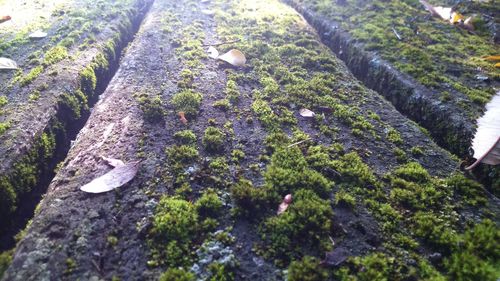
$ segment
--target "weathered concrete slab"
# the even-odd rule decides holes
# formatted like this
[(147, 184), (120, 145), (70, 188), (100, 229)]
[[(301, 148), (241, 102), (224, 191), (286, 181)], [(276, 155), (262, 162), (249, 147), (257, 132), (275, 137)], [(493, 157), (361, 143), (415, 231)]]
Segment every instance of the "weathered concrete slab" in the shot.
[[(0, 179), (0, 219), (1, 249), (13, 246), (12, 236), (20, 229), (24, 227), (27, 218), (31, 216), (36, 203), (44, 192), (53, 175), (57, 163), (63, 159), (69, 147), (70, 143), (88, 116), (88, 106), (93, 104), (115, 70), (121, 51), (132, 37), (148, 4), (146, 0), (102, 1), (55, 1), (3, 1), (0, 5), (0, 11), (11, 16), (11, 20), (0, 24), (0, 56), (11, 58), (17, 62), (19, 69), (0, 71)], [(39, 39), (30, 39), (29, 34), (39, 29), (48, 33), (47, 37)]]
[[(294, 266), (304, 256), (315, 256), (310, 263), (312, 274), (321, 269), (319, 262), (334, 246), (348, 249), (348, 257), (374, 255), (389, 266), (386, 278), (415, 278), (427, 272), (439, 275), (428, 255), (434, 251), (434, 236), (427, 238), (427, 227), (452, 235), (463, 233), (466, 222), (474, 224), (486, 216), (477, 206), (496, 207), (498, 202), (488, 202), (479, 185), (456, 173), (459, 162), (438, 146), (416, 125), (375, 92), (364, 87), (320, 40), (303, 19), (290, 8), (278, 1), (260, 0), (226, 0), (215, 3), (155, 1), (134, 41), (127, 50), (119, 69), (96, 105), (44, 197), (31, 224), (18, 244), (4, 280), (105, 279), (152, 280), (175, 269), (186, 277), (245, 280), (281, 280), (291, 261), (290, 274), (302, 281)], [(140, 171), (133, 181), (111, 192), (99, 194), (84, 193), (80, 187), (111, 170), (102, 156), (130, 162), (141, 161)], [(247, 56), (247, 65), (237, 68), (207, 57), (203, 47), (216, 44), (221, 54), (236, 47)], [(281, 200), (289, 192), (295, 199), (285, 213), (277, 217), (276, 211)], [(298, 113), (302, 107), (316, 112), (315, 118), (304, 118)], [(353, 265), (345, 274), (357, 275), (366, 268)], [(421, 227), (422, 217), (431, 220), (431, 226)], [(187, 120), (178, 118), (181, 111)]]

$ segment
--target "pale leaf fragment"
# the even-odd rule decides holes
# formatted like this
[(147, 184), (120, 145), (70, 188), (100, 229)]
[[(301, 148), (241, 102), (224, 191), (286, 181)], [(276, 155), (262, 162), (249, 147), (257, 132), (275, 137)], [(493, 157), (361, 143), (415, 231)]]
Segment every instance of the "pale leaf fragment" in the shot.
[(122, 186), (127, 183), (131, 181), (136, 175), (138, 171), (140, 162), (132, 162), (116, 167), (107, 173), (93, 180), (89, 183), (81, 187), (80, 189), (85, 192), (92, 193), (101, 193), (110, 191)]
[(473, 158), (477, 159), (475, 163), (465, 169), (469, 170), (481, 163), (492, 165), (496, 165), (500, 164), (500, 93), (499, 91), (486, 106), (486, 113), (480, 118), (479, 118), (477, 123), (478, 127), (472, 143), (472, 148), (474, 152)]
[(30, 34), (29, 33), (29, 38), (36, 39), (41, 39), (46, 37), (47, 35), (47, 33), (40, 30), (38, 30), (34, 32)]
[(222, 60), (234, 66), (243, 66), (246, 62), (246, 58), (244, 54), (240, 51), (236, 49), (233, 49), (228, 52), (222, 55), (218, 56), (218, 59)]
[(10, 59), (2, 57), (0, 57), (0, 70), (13, 70), (18, 68), (17, 63), (14, 61)]
[(427, 10), (434, 16), (436, 16), (441, 18), (445, 20), (450, 20), (452, 13), (452, 8), (450, 7), (432, 6), (431, 4), (424, 0), (420, 0), (420, 4), (421, 2)]
[(315, 113), (312, 111), (308, 109), (304, 108), (303, 108), (299, 110), (299, 114), (303, 117), (306, 117), (310, 118), (315, 116)]
[(217, 49), (215, 47), (211, 46), (207, 49), (208, 56), (211, 58), (216, 59), (219, 57), (219, 53)]
[(121, 160), (112, 158), (104, 157), (106, 156), (101, 156), (102, 159), (109, 165), (113, 167), (116, 167), (125, 165), (125, 163)]
[(279, 206), (277, 213), (277, 215), (279, 215), (285, 212), (289, 206), (292, 202), (292, 196), (291, 194), (287, 194), (284, 198), (282, 202)]

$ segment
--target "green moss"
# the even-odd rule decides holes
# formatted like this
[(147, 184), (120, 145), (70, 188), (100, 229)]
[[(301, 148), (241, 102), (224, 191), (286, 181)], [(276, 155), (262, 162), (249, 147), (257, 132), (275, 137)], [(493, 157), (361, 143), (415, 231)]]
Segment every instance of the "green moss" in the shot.
[(61, 95), (58, 103), (61, 108), (62, 112), (66, 113), (70, 120), (77, 120), (81, 118), (82, 114), (88, 110), (88, 103), (87, 98), (84, 93), (79, 90), (74, 91), (76, 92), (70, 93), (65, 93)]
[(256, 219), (265, 212), (268, 203), (265, 192), (262, 188), (258, 188), (254, 187), (251, 181), (244, 179), (240, 179), (237, 183), (233, 184), (231, 188), (231, 197), (236, 204), (237, 208), (232, 210), (235, 214), (243, 216), (252, 219)]
[(76, 269), (77, 265), (77, 264), (75, 260), (71, 258), (67, 258), (65, 262), (66, 266), (65, 274), (70, 274)]
[(8, 103), (8, 100), (6, 96), (0, 96), (0, 108), (4, 106)]
[(212, 159), (209, 164), (209, 167), (214, 175), (223, 175), (223, 174), (228, 172), (229, 170), (229, 166), (226, 159), (223, 157), (219, 157)]
[(192, 86), (194, 79), (194, 75), (192, 71), (188, 69), (183, 69), (180, 74), (180, 78), (182, 79), (177, 82), (179, 88), (189, 88)]
[(411, 148), (411, 151), (412, 155), (416, 157), (424, 155), (424, 152), (423, 147), (419, 146), (415, 146)]
[(144, 115), (144, 119), (152, 123), (157, 123), (163, 121), (164, 114), (163, 102), (160, 96), (150, 97), (145, 94), (143, 94), (138, 96), (137, 99), (139, 106), (142, 111)]
[(0, 135), (1, 135), (11, 127), (10, 122), (0, 122)]
[(393, 149), (393, 152), (395, 156), (397, 161), (401, 163), (403, 162), (403, 163), (407, 161), (408, 159), (408, 158), (405, 151), (397, 147)]
[(47, 51), (44, 56), (43, 66), (48, 66), (58, 62), (68, 57), (68, 53), (66, 47), (62, 46), (55, 46)]
[(387, 131), (386, 136), (388, 140), (396, 144), (402, 144), (403, 142), (403, 141), (398, 131), (393, 128), (389, 128)]
[(216, 101), (211, 105), (214, 107), (223, 111), (226, 111), (230, 109), (231, 105), (228, 99), (221, 99)]
[(80, 87), (83, 92), (90, 96), (93, 96), (95, 90), (97, 85), (97, 79), (96, 75), (92, 66), (88, 66), (80, 72)]
[(202, 99), (202, 95), (193, 91), (189, 90), (184, 90), (174, 95), (172, 99), (172, 103), (178, 112), (184, 112), (188, 116), (193, 117), (197, 115)]
[(210, 277), (207, 281), (233, 281), (234, 279), (234, 274), (231, 270), (231, 268), (225, 265), (217, 263), (212, 263), (208, 266), (208, 270), (210, 273)]
[(231, 160), (236, 163), (240, 162), (241, 161), (245, 158), (245, 152), (239, 149), (233, 149), (231, 153)]
[(12, 260), (13, 251), (7, 251), (0, 253), (0, 278), (2, 277), (5, 271), (6, 271)]
[(214, 152), (219, 152), (223, 150), (223, 145), (225, 141), (225, 135), (223, 131), (216, 127), (210, 126), (205, 130), (202, 142), (207, 151)]
[(226, 96), (226, 97), (232, 104), (236, 104), (238, 102), (240, 95), (240, 94), (237, 83), (235, 81), (231, 80), (227, 81), (225, 92)]
[(162, 281), (192, 281), (196, 280), (194, 274), (181, 268), (169, 268), (168, 270), (161, 275), (159, 280)]
[(349, 273), (349, 271), (344, 268), (344, 270), (340, 271), (338, 275), (340, 280), (348, 280), (371, 281), (375, 281), (390, 280), (390, 276), (391, 270), (395, 259), (389, 257), (384, 254), (379, 252), (375, 252), (363, 257), (355, 257), (352, 262), (355, 269), (355, 273)]
[(114, 247), (116, 246), (118, 242), (118, 238), (116, 236), (112, 235), (111, 235), (107, 237), (107, 241), (108, 245), (112, 246), (110, 247)]
[(29, 84), (34, 80), (44, 71), (44, 67), (40, 65), (32, 69), (31, 70), (29, 73), (20, 80), (20, 84), (21, 86), (25, 86)]
[(336, 193), (335, 192), (335, 196), (334, 203), (337, 205), (341, 204), (348, 207), (353, 208), (356, 206), (356, 201), (355, 197), (346, 191), (345, 190), (341, 190)]
[(180, 144), (189, 145), (195, 145), (197, 142), (197, 138), (193, 131), (189, 130), (185, 130), (177, 132), (174, 134), (174, 138), (180, 142)]
[(293, 281), (320, 281), (327, 280), (329, 276), (328, 271), (319, 264), (319, 260), (317, 258), (309, 256), (305, 256), (299, 261), (293, 261), (288, 268), (288, 279), (286, 280)]
[(423, 239), (431, 245), (440, 250), (449, 253), (451, 249), (458, 241), (458, 237), (456, 233), (450, 226), (450, 222), (446, 218), (440, 217), (435, 214), (431, 212), (426, 212), (420, 211), (414, 214), (413, 219), (412, 219), (414, 223), (413, 228), (415, 235)]
[(174, 145), (166, 150), (166, 152), (170, 160), (171, 161), (175, 163), (186, 163), (184, 164), (190, 163), (197, 159), (198, 155), (198, 151), (194, 147), (187, 145)]
[(456, 173), (447, 178), (445, 184), (449, 187), (453, 188), (457, 193), (463, 196), (465, 203), (469, 204), (473, 206), (482, 205), (486, 204), (488, 200), (482, 186), (478, 183), (472, 180), (467, 178), (463, 175), (458, 173)]
[(14, 188), (10, 182), (7, 177), (1, 177), (0, 180), (0, 213), (3, 214), (8, 214), (12, 213), (15, 209), (16, 206), (17, 196), (16, 192)]
[(198, 213), (199, 217), (203, 218), (212, 217), (216, 217), (220, 212), (222, 208), (222, 202), (215, 191), (211, 189), (207, 189), (199, 199), (195, 202), (195, 207)]
[(281, 259), (288, 260), (302, 248), (311, 248), (321, 251), (328, 250), (332, 243), (326, 238), (330, 235), (331, 219), (333, 216), (333, 212), (328, 201), (320, 198), (312, 191), (301, 189), (294, 193), (294, 201), (283, 214), (271, 217), (266, 220), (261, 230), (263, 240), (268, 242), (267, 253), (271, 256)]
[(334, 160), (331, 165), (340, 173), (343, 182), (348, 182), (355, 185), (360, 187), (377, 186), (379, 185), (377, 179), (373, 173), (371, 168), (367, 165), (366, 165), (356, 152), (351, 152), (340, 157), (339, 160)]
[(417, 162), (411, 162), (409, 163), (401, 166), (396, 169), (393, 173), (395, 176), (405, 180), (417, 183), (424, 183), (429, 182), (431, 178), (430, 177), (429, 173)]

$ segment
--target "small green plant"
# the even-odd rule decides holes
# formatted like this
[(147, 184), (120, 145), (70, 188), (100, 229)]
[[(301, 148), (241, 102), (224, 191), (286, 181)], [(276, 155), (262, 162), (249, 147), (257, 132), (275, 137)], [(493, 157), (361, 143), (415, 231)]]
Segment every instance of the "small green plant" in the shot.
[(166, 152), (171, 161), (175, 163), (188, 163), (192, 162), (197, 159), (198, 155), (198, 151), (194, 147), (187, 145), (174, 145), (166, 150)]
[(356, 200), (354, 196), (344, 190), (341, 190), (336, 193), (335, 194), (335, 198), (334, 203), (337, 205), (341, 204), (348, 207), (353, 208), (356, 206)]
[(403, 139), (401, 137), (400, 133), (395, 129), (391, 127), (387, 131), (387, 139), (392, 142), (396, 144), (401, 144), (403, 143)]
[(237, 163), (244, 159), (245, 158), (245, 154), (242, 150), (238, 149), (234, 149), (231, 153), (231, 160), (236, 163)]
[(156, 123), (162, 121), (163, 121), (164, 114), (163, 103), (160, 96), (156, 96), (152, 98), (146, 95), (141, 95), (138, 99), (140, 109), (143, 111), (144, 116), (145, 120), (150, 121), (148, 122)]
[(6, 271), (12, 260), (12, 257), (13, 251), (6, 251), (0, 253), (0, 278), (2, 277), (5, 271)]
[(222, 175), (228, 171), (229, 170), (229, 166), (225, 158), (223, 157), (217, 157), (213, 159), (212, 160), (209, 164), (209, 168), (213, 171), (213, 173), (218, 175)]
[(159, 281), (192, 281), (196, 280), (194, 274), (181, 268), (169, 268), (168, 270), (161, 275)]
[(207, 189), (200, 198), (196, 201), (195, 206), (199, 216), (202, 218), (211, 217), (216, 217), (220, 212), (222, 208), (222, 202), (219, 198), (216, 192), (212, 189)]
[(174, 95), (172, 99), (172, 103), (178, 112), (184, 112), (186, 116), (192, 117), (196, 116), (199, 110), (202, 100), (202, 94), (195, 92), (191, 90), (182, 90), (182, 91)]
[(322, 281), (327, 280), (329, 276), (328, 271), (319, 264), (319, 260), (317, 258), (309, 256), (304, 256), (301, 260), (297, 261), (292, 261), (288, 269), (288, 281)]
[(223, 146), (225, 139), (225, 134), (219, 128), (211, 126), (209, 126), (205, 131), (202, 141), (203, 144), (207, 150), (207, 151), (214, 152), (218, 152), (222, 150), (223, 150)]
[(67, 49), (65, 47), (61, 46), (55, 46), (46, 52), (44, 58), (43, 64), (44, 66), (48, 66), (58, 62), (68, 57)]
[(231, 105), (229, 101), (230, 100), (225, 99), (222, 99), (215, 101), (212, 106), (223, 111), (226, 111), (230, 109)]
[(245, 179), (241, 179), (231, 187), (231, 196), (235, 203), (238, 208), (235, 209), (235, 212), (240, 215), (250, 218), (256, 218), (260, 215), (267, 209), (268, 203), (266, 197), (265, 192), (262, 188), (258, 188), (254, 187), (251, 181)]
[(174, 134), (174, 138), (180, 142), (180, 144), (189, 145), (195, 145), (197, 141), (197, 138), (193, 131), (189, 130), (185, 130), (177, 132)]

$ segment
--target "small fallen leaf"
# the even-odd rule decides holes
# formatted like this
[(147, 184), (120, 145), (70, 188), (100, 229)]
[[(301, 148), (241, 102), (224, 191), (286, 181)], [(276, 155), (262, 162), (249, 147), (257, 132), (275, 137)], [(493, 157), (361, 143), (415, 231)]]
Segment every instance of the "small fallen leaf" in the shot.
[(234, 66), (243, 66), (246, 62), (246, 58), (244, 54), (240, 51), (236, 49), (233, 49), (228, 52), (222, 55), (218, 56), (218, 59), (222, 60)]
[(29, 33), (29, 38), (35, 39), (39, 39), (43, 38), (47, 36), (47, 33), (40, 30), (38, 30), (34, 32), (30, 34)]
[(11, 20), (11, 17), (7, 15), (8, 16), (0, 16), (0, 23), (1, 23)]
[(122, 160), (110, 158), (103, 156), (100, 157), (109, 165), (113, 167), (116, 167), (125, 165), (125, 164)]
[(312, 111), (308, 109), (304, 108), (303, 108), (299, 110), (299, 114), (303, 117), (314, 117), (315, 115), (316, 114)]
[(211, 46), (207, 49), (208, 56), (211, 58), (216, 59), (219, 57), (219, 53), (215, 47)]
[(127, 183), (131, 181), (136, 175), (138, 171), (140, 162), (132, 162), (125, 164), (121, 166), (117, 166), (107, 173), (93, 180), (89, 183), (81, 187), (80, 189), (85, 192), (92, 193), (101, 193), (110, 191), (122, 186)]
[(500, 63), (496, 63), (494, 66), (497, 68), (500, 68)]
[(496, 165), (500, 164), (500, 93), (499, 91), (486, 106), (486, 112), (482, 117), (478, 119), (477, 124), (478, 127), (472, 142), (472, 149), (475, 151), (473, 156), (477, 161), (465, 169), (469, 170), (475, 167), (480, 163), (483, 163), (491, 165)]
[(464, 16), (456, 12), (453, 12), (451, 15), (450, 19), (450, 23), (455, 24), (460, 22), (461, 20), (463, 23)]
[(182, 111), (178, 113), (178, 115), (180, 119), (181, 123), (183, 123), (185, 125), (189, 124), (188, 123), (188, 121), (185, 116), (185, 112)]
[(279, 215), (286, 211), (288, 207), (292, 202), (292, 196), (291, 194), (287, 194), (284, 198), (282, 202), (279, 206), (277, 213), (277, 215)]
[(452, 13), (452, 8), (450, 7), (432, 6), (431, 4), (424, 0), (420, 0), (420, 3), (423, 4), (426, 9), (434, 16), (436, 16), (448, 21), (449, 20), (450, 20)]
[(4, 69), (5, 70), (10, 70), (17, 69), (18, 67), (16, 62), (10, 59), (6, 58), (0, 57), (0, 70)]
[(486, 60), (494, 62), (496, 61), (500, 61), (500, 55), (492, 55), (494, 56), (490, 56), (482, 57)]

